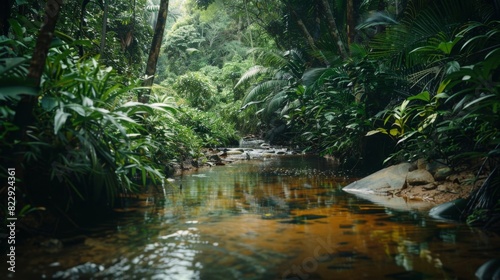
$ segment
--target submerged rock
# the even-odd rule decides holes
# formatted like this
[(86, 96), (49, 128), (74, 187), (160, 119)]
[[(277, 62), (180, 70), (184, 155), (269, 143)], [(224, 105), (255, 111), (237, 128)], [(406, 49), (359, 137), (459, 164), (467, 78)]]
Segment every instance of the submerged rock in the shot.
[(435, 207), (430, 210), (429, 215), (434, 218), (441, 219), (459, 221), (461, 217), (462, 213), (465, 208), (467, 204), (467, 200), (463, 199), (459, 199), (442, 204), (441, 204)]

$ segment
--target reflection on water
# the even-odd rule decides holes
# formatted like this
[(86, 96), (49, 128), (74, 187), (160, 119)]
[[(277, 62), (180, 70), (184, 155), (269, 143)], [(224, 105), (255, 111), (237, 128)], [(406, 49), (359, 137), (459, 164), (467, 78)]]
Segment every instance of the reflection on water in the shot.
[(98, 279), (377, 279), (473, 279), (475, 270), (487, 260), (498, 256), (500, 240), (497, 236), (455, 224), (438, 223), (430, 219), (424, 212), (410, 211), (401, 212), (383, 207), (341, 191), (341, 187), (349, 183), (349, 179), (336, 176), (333, 168), (323, 158), (297, 156), (279, 158), (258, 162), (247, 162), (209, 169), (179, 177), (168, 189), (165, 197), (147, 197), (135, 211), (105, 226), (99, 232), (86, 236), (85, 242), (51, 253), (42, 248), (18, 246), (18, 272), (10, 277), (21, 279), (75, 275)]

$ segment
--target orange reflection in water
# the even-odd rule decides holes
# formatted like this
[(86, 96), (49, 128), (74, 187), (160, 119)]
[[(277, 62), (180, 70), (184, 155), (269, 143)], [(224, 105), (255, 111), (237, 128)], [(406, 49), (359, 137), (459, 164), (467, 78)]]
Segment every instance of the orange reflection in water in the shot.
[(29, 267), (19, 279), (44, 274), (49, 276), (84, 262), (93, 262), (103, 267), (91, 276), (96, 279), (350, 279), (473, 279), (475, 270), (489, 258), (498, 257), (500, 242), (498, 236), (470, 229), (462, 225), (441, 223), (430, 220), (424, 212), (391, 210), (340, 190), (352, 179), (336, 176), (327, 162), (319, 158), (295, 157), (259, 162), (236, 164), (184, 175), (166, 189), (166, 197), (147, 197), (136, 211), (119, 220), (110, 222), (111, 226), (87, 237), (84, 243), (51, 253), (20, 248), (20, 266)]

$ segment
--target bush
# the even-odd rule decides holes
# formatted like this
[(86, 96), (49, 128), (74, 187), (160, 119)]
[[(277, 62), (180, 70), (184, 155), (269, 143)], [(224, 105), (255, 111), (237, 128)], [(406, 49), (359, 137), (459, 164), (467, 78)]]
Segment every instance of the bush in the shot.
[(184, 107), (180, 109), (183, 114), (179, 115), (180, 123), (192, 129), (199, 138), (202, 139), (202, 145), (206, 147), (216, 147), (237, 145), (239, 142), (239, 138), (233, 124), (229, 123), (220, 117), (216, 113), (203, 111), (194, 108)]

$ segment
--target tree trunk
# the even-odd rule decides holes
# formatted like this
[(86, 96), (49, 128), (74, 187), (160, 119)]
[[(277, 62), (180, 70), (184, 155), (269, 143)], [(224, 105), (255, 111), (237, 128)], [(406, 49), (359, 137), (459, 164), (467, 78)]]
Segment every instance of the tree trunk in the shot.
[(1, 4), (0, 5), (0, 35), (4, 35), (4, 36), (8, 37), (8, 33), (10, 25), (8, 21), (8, 20), (10, 16), (11, 10), (13, 4), (13, 0), (3, 0)]
[[(248, 10), (247, 4), (248, 5), (247, 1), (245, 0), (245, 9), (247, 24), (247, 28), (249, 33), (249, 37), (252, 50), (254, 47), (254, 45), (252, 31), (250, 26), (250, 22)], [(253, 52), (252, 53), (252, 62), (255, 63), (255, 56)]]
[(291, 10), (293, 14), (296, 18), (297, 19), (297, 23), (305, 37), (311, 49), (320, 56), (320, 60), (326, 65), (327, 65), (328, 67), (329, 63), (322, 53), (317, 47), (314, 39), (301, 19), (296, 12), (292, 9)]
[[(29, 71), (27, 76), (26, 85), (37, 89), (40, 87), (41, 79), (49, 49), (53, 36), (55, 28), (62, 6), (63, 0), (48, 0), (45, 9), (45, 19), (40, 28), (32, 58), (30, 64)], [(34, 114), (38, 101), (39, 95), (21, 94), (21, 99), (17, 105), (13, 122), (19, 129), (10, 136), (9, 142), (20, 141), (25, 144), (29, 141), (27, 133), (28, 127), (34, 125), (36, 119)], [(9, 160), (16, 169), (16, 176), (22, 179), (17, 186), (30, 187), (26, 182), (25, 174), (28, 175), (23, 164), (24, 157), (26, 150), (26, 145), (15, 145), (12, 153), (14, 156)]]
[[(52, 40), (56, 25), (62, 6), (63, 0), (50, 0), (47, 2), (46, 9), (45, 19), (40, 29), (35, 48), (30, 64), (27, 80), (27, 85), (39, 88), (50, 44)], [(23, 94), (17, 106), (14, 120), (14, 124), (20, 128), (21, 133), (24, 133), (24, 129), (28, 126), (33, 124), (35, 120), (34, 113), (34, 108), (37, 106), (38, 96)]]
[(355, 30), (357, 14), (354, 8), (354, 0), (347, 0), (347, 31), (348, 45), (354, 43), (356, 31)]
[(293, 11), (293, 13), (297, 19), (297, 23), (305, 37), (309, 45), (312, 50), (317, 51), (318, 49), (315, 43), (315, 41), (314, 39), (301, 19), (295, 11)]
[(340, 34), (333, 15), (332, 11), (328, 2), (328, 0), (322, 0), (323, 7), (324, 7), (327, 18), (331, 36), (332, 36), (333, 40), (335, 40), (337, 45), (339, 49), (340, 55), (343, 59), (347, 59), (348, 55), (344, 44), (339, 34)]
[(100, 60), (103, 61), (104, 52), (106, 41), (106, 36), (107, 22), (109, 6), (109, 0), (103, 0), (104, 10), (103, 20), (102, 25), (101, 35), (100, 50)]
[[(158, 59), (160, 52), (168, 12), (169, 0), (161, 0), (156, 24), (151, 47), (147, 64), (146, 69), (146, 77), (142, 85), (146, 87), (152, 87), (154, 80), (154, 76), (156, 72), (156, 67)], [(150, 89), (144, 91), (140, 91), (138, 97), (138, 101), (144, 103), (148, 103), (149, 101)]]

